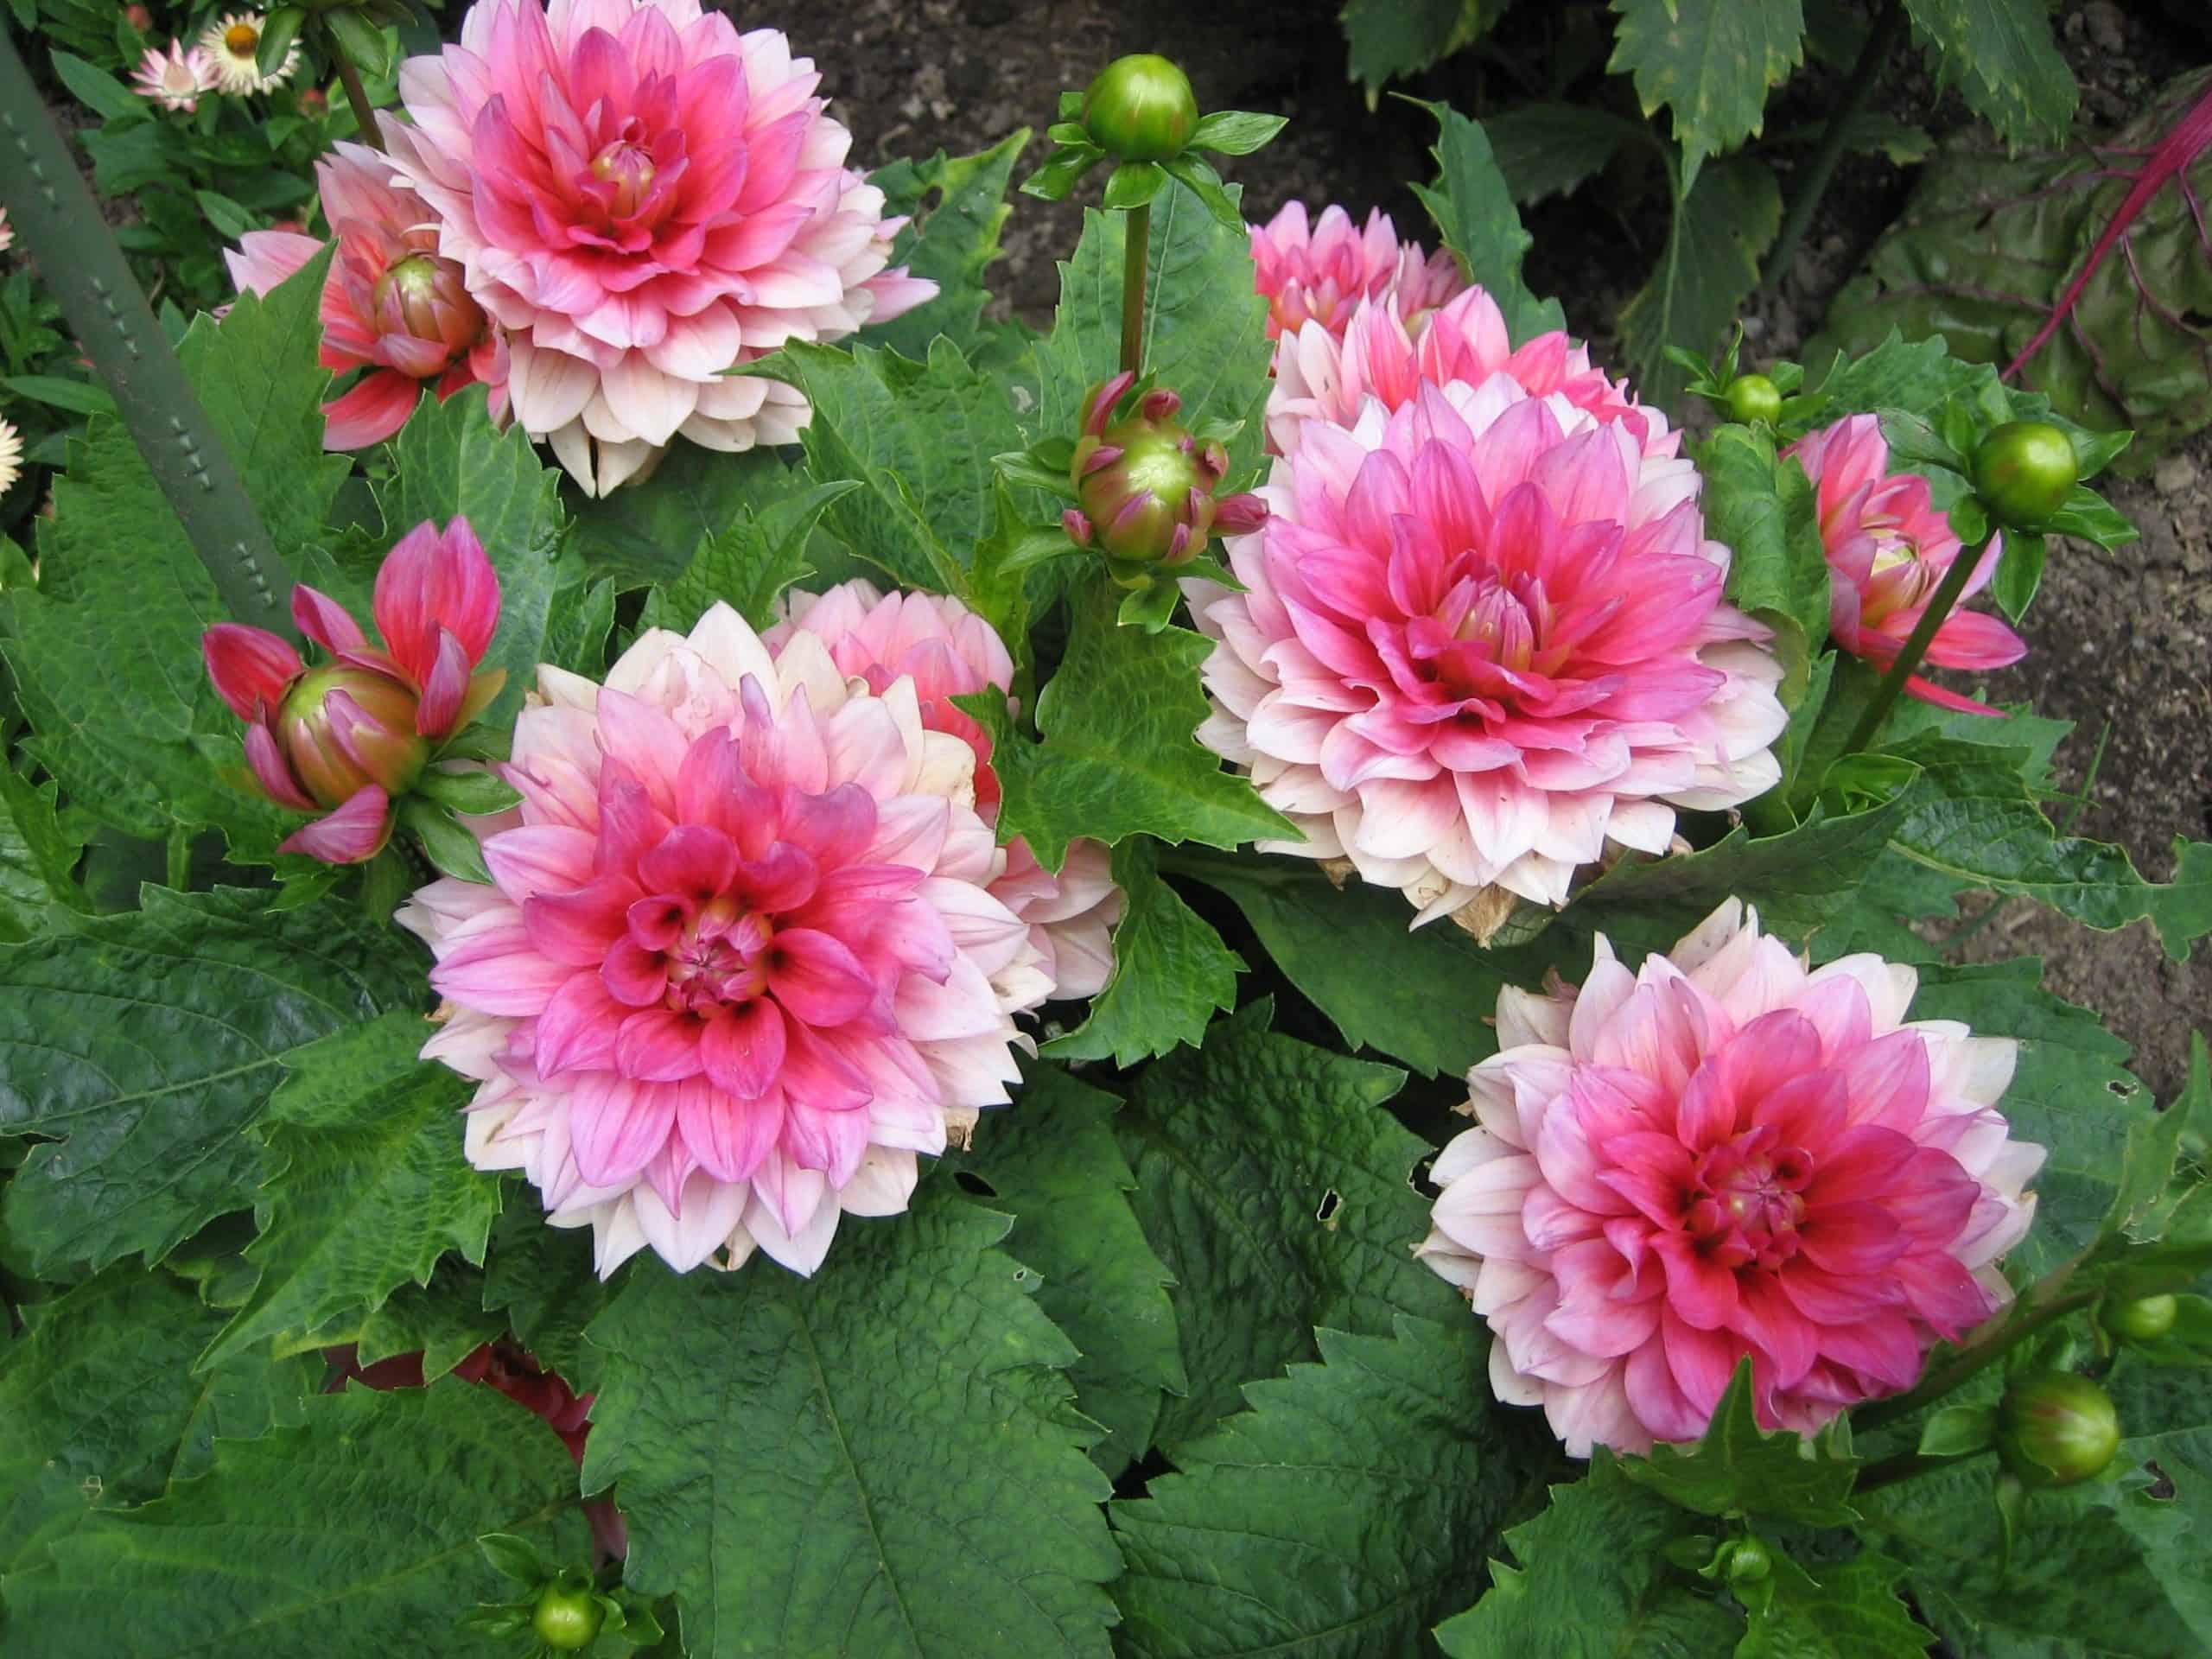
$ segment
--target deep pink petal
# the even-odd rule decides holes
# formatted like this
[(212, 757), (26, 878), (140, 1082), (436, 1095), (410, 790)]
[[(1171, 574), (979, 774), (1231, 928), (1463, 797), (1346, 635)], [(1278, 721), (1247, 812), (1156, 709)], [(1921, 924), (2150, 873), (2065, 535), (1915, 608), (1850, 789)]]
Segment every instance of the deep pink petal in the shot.
[(707, 1022), (701, 1038), (702, 1058), (708, 1075), (718, 1088), (741, 1100), (753, 1100), (767, 1093), (781, 1074), (786, 1052), (786, 1025), (782, 1011), (772, 1002), (764, 998), (746, 1002)]
[(203, 634), (203, 656), (211, 682), (224, 702), (242, 721), (255, 721), (258, 709), (264, 706), (273, 710), (280, 704), (290, 681), (306, 671), (303, 662), (290, 645), (268, 631), (227, 622), (210, 628)]
[(362, 648), (368, 643), (358, 623), (342, 606), (304, 582), (294, 588), (290, 608), (295, 624), (307, 638), (334, 654)]
[(382, 789), (368, 785), (325, 817), (301, 829), (278, 844), (278, 852), (301, 854), (333, 865), (363, 862), (381, 850), (391, 832), (392, 823), (389, 798)]
[(875, 999), (877, 987), (850, 950), (835, 937), (811, 929), (789, 928), (779, 931), (766, 963), (770, 988), (782, 1007), (807, 1025), (823, 1028), (841, 1025), (865, 1011)]

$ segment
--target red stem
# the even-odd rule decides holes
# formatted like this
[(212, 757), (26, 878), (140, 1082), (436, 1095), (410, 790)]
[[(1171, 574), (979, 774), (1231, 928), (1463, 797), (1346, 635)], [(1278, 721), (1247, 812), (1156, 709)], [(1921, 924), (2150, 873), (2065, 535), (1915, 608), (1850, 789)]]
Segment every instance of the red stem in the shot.
[(2012, 379), (2049, 340), (2071, 312), (2099, 267), (2150, 200), (2168, 181), (2188, 167), (2212, 142), (2212, 86), (2207, 91), (2151, 153), (2138, 177), (2088, 257), (2081, 271), (2066, 289), (2041, 328), (2002, 373), (2002, 379)]

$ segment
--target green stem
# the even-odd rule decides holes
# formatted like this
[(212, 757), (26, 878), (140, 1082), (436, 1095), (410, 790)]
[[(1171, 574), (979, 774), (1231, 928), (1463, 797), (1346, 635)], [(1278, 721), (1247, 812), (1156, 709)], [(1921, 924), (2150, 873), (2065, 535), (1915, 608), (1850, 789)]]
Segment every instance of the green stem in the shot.
[(1148, 202), (1127, 212), (1122, 300), (1122, 320), (1120, 365), (1124, 371), (1141, 374), (1143, 349), (1145, 295), (1147, 283), (1150, 209)]
[(1953, 560), (1907, 641), (1880, 681), (1869, 704), (1841, 751), (1846, 755), (1865, 749), (1873, 738), (1910, 676), (1918, 669), (1937, 632), (1957, 602), (1988, 546), (1987, 537), (1970, 550), (1962, 550)]
[(1876, 1402), (1853, 1412), (1853, 1427), (1860, 1433), (1902, 1418), (1948, 1395), (2000, 1358), (2023, 1340), (2096, 1300), (2096, 1291), (2063, 1292), (2063, 1287), (2074, 1270), (2071, 1263), (2056, 1271), (2029, 1292), (2031, 1306), (1995, 1325), (1970, 1341), (1941, 1365), (1927, 1372), (1915, 1388), (1906, 1393)]
[(362, 142), (381, 151), (385, 148), (376, 118), (376, 114), (358, 71), (334, 31), (325, 29), (321, 33), (356, 119)]
[(1786, 275), (1840, 161), (1847, 139), (1849, 125), (1871, 96), (1881, 69), (1906, 20), (1902, 0), (1885, 0), (1847, 79), (1840, 100), (1834, 108), (1814, 156), (1805, 171), (1769, 257), (1763, 285), (1770, 290), (1777, 288)]
[(1865, 1465), (1857, 1474), (1853, 1485), (1854, 1495), (1961, 1464), (1983, 1453), (1977, 1452), (1954, 1457), (1935, 1457), (1916, 1452), (1903, 1453)]
[(189, 890), (192, 844), (192, 832), (186, 825), (179, 824), (172, 827), (167, 837), (165, 884), (171, 890), (181, 892)]

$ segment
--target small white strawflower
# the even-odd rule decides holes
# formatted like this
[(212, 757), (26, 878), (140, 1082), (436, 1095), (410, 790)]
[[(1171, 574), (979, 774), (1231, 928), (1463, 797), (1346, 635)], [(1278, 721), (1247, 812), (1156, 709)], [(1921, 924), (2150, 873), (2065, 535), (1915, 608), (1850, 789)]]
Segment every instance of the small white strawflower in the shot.
[(134, 92), (173, 111), (195, 111), (199, 97), (217, 86), (217, 72), (213, 60), (205, 50), (173, 40), (166, 54), (156, 48), (148, 48), (132, 79)]
[(288, 48), (283, 63), (271, 73), (263, 74), (257, 60), (265, 16), (260, 13), (227, 14), (210, 23), (200, 37), (200, 44), (213, 65), (216, 88), (228, 94), (245, 94), (267, 92), (283, 85), (295, 72), (300, 57), (296, 41)]
[(21, 475), (22, 441), (17, 429), (4, 418), (0, 418), (0, 496), (3, 496), (11, 489)]

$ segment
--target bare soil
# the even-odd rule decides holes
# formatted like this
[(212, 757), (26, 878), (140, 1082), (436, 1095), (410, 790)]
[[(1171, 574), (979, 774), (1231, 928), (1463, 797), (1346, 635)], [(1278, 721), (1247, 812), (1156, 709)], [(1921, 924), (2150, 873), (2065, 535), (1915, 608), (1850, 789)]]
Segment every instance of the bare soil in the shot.
[[(974, 152), (1020, 125), (1038, 132), (1029, 160), (1041, 159), (1057, 95), (1126, 51), (1166, 50), (1189, 68), (1204, 106), (1268, 110), (1292, 117), (1287, 133), (1260, 157), (1230, 165), (1255, 219), (1294, 199), (1390, 212), (1403, 235), (1429, 231), (1405, 181), (1427, 177), (1433, 124), (1421, 110), (1387, 96), (1373, 111), (1347, 79), (1334, 0), (1216, 0), (1203, 9), (1158, 0), (864, 0), (791, 22), (795, 41), (823, 67), (834, 108), (856, 133), (856, 165), (936, 151)], [(2175, 836), (2212, 837), (2212, 433), (2182, 447), (2140, 480), (2113, 480), (2112, 499), (2141, 528), (2143, 539), (2111, 556), (2082, 545), (2055, 546), (2042, 594), (2023, 628), (2033, 648), (2024, 663), (1992, 680), (1989, 693), (2078, 723), (2077, 736), (2061, 754), (2063, 785), (2080, 791), (2101, 731), (2110, 734), (2075, 830), (2126, 847), (2148, 878), (2170, 876)], [(2189, 965), (2169, 963), (2146, 925), (2101, 935), (2017, 901), (1963, 940), (1961, 960), (2040, 955), (2053, 991), (2103, 1012), (2109, 1028), (2137, 1047), (2137, 1069), (2163, 1097), (2180, 1085), (2190, 1029), (2212, 1027), (2212, 947)], [(1664, 221), (1637, 204), (1632, 180), (1611, 176), (1532, 213), (1531, 282), (1561, 298), (1573, 328), (1607, 354), (1616, 315), (1664, 238)], [(2152, 86), (2212, 55), (2212, 14), (2196, 3), (2066, 0), (2059, 37), (2083, 87), (2082, 118), (2103, 128), (2124, 124)], [(1750, 346), (1762, 357), (1789, 356), (1816, 330), (1827, 302), (1904, 202), (1912, 175), (1878, 158), (1847, 161), (1786, 281), (1750, 308)], [(1509, 13), (1504, 62), (1484, 65), (1464, 54), (1408, 89), (1472, 111), (1541, 92), (1544, 66), (1597, 24), (1596, 6), (1547, 6)], [(1056, 264), (1080, 234), (1080, 202), (1054, 205), (1016, 196), (996, 281), (1004, 307), (1033, 322), (1047, 317), (1057, 292)], [(1938, 94), (1913, 50), (1901, 48), (1886, 70), (1883, 106), (1939, 134), (1968, 118), (1955, 94)], [(1770, 113), (1770, 130), (1822, 118), (1839, 74), (1818, 65)]]

